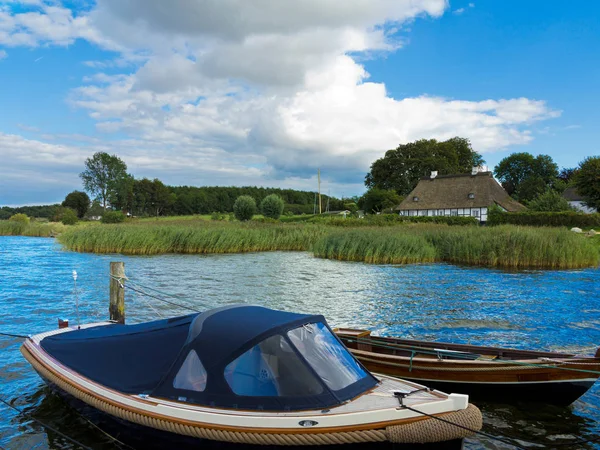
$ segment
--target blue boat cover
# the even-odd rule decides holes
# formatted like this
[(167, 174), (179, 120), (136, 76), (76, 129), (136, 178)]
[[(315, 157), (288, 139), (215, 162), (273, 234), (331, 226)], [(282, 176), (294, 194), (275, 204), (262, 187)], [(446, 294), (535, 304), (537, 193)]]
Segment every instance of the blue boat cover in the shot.
[(180, 317), (133, 325), (114, 324), (66, 332), (44, 338), (41, 342), (42, 348), (59, 362), (95, 382), (127, 394), (142, 394), (213, 407), (278, 411), (331, 408), (353, 398), (374, 387), (378, 381), (353, 357), (329, 328), (323, 316), (289, 313), (256, 306), (236, 305)]

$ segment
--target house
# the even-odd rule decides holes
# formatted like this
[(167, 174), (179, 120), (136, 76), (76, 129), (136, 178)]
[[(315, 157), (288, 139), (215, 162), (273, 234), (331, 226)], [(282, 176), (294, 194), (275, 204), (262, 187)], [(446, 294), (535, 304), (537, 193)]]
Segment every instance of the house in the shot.
[(568, 201), (569, 205), (576, 209), (577, 211), (582, 212), (588, 214), (596, 213), (597, 211), (596, 209), (586, 206), (585, 203), (584, 198), (580, 195), (575, 187), (568, 187), (563, 193), (563, 197)]
[(486, 222), (489, 208), (495, 204), (505, 211), (516, 212), (525, 209), (523, 205), (511, 198), (498, 182), (494, 179), (490, 171), (480, 171), (476, 168), (469, 174), (445, 175), (439, 176), (433, 171), (430, 176), (422, 178), (413, 190), (396, 209), (401, 215), (408, 216), (470, 216), (478, 218), (482, 222)]

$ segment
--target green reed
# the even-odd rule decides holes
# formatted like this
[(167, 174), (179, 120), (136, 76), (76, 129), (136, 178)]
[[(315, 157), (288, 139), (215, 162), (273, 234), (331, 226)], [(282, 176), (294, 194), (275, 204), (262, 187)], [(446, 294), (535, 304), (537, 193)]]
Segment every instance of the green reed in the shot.
[(20, 236), (43, 237), (53, 237), (58, 235), (64, 231), (67, 227), (61, 223), (55, 222), (35, 222), (33, 221), (28, 224), (6, 220), (2, 220), (0, 223), (0, 236)]

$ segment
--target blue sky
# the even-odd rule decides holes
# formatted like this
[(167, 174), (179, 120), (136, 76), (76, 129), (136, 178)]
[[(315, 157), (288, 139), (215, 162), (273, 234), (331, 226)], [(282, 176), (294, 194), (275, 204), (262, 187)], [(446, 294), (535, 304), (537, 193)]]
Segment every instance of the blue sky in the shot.
[(550, 154), (561, 167), (573, 167), (586, 156), (598, 154), (598, 103), (600, 99), (600, 2), (513, 1), (361, 0), (307, 0), (287, 4), (258, 0), (184, 1), (171, 3), (167, 10), (161, 0), (103, 1), (86, 3), (86, 8), (73, 8), (77, 2), (0, 1), (0, 206), (60, 202), (69, 191), (82, 188), (78, 176), (85, 158), (100, 150), (120, 155), (136, 177), (158, 177), (170, 184), (209, 185), (260, 185), (315, 190), (316, 169), (321, 167), (325, 189), (338, 196), (362, 194), (364, 176), (371, 162), (396, 145), (420, 138), (468, 137), (491, 167), (513, 151)]

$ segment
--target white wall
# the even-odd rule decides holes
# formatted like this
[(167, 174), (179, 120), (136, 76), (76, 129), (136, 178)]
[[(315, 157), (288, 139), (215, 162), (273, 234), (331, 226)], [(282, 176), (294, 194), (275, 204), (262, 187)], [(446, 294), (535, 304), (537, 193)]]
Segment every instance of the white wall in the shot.
[(398, 215), (405, 216), (460, 216), (464, 217), (466, 216), (477, 217), (482, 222), (487, 222), (488, 210), (487, 206), (482, 208), (458, 208), (448, 209), (406, 210), (401, 210)]
[(597, 211), (593, 208), (588, 207), (581, 201), (569, 201), (569, 204), (577, 210), (577, 211), (582, 212), (588, 214), (596, 213)]

